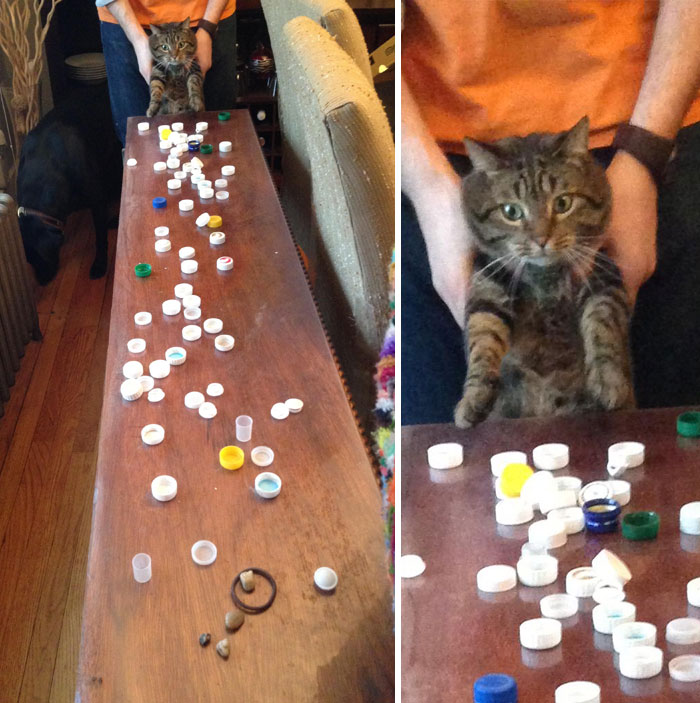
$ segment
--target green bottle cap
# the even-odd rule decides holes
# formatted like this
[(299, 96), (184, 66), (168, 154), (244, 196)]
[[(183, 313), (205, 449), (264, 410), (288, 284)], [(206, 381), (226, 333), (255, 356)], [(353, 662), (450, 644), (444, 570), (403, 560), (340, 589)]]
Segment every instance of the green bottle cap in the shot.
[(137, 277), (147, 277), (151, 275), (152, 269), (151, 265), (146, 263), (140, 263), (135, 266), (134, 270)]
[(685, 412), (678, 416), (677, 421), (677, 431), (679, 435), (687, 437), (700, 437), (700, 412), (694, 411), (688, 411), (690, 412)]
[(200, 152), (204, 154), (211, 154), (213, 151), (213, 146), (210, 144), (202, 144), (200, 147)]
[(221, 121), (225, 121), (229, 120), (231, 116), (230, 112), (226, 111), (223, 111), (218, 113), (218, 119)]
[(622, 522), (622, 533), (625, 538), (635, 541), (648, 540), (656, 538), (658, 534), (660, 525), (660, 518), (657, 513), (649, 511), (638, 512), (630, 513), (624, 516)]

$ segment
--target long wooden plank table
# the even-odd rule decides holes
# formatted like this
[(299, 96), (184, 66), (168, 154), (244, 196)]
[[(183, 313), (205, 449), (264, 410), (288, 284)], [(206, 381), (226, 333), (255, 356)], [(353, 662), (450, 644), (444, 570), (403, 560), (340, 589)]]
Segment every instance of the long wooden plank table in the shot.
[[(247, 112), (234, 111), (229, 122), (218, 122), (216, 112), (195, 116), (210, 123), (205, 142), (215, 145), (213, 155), (200, 154), (207, 179), (219, 178), (222, 164), (235, 164), (236, 175), (228, 178), (229, 200), (202, 202), (186, 180), (181, 191), (168, 193), (166, 181), (174, 172), (154, 173), (153, 163), (168, 156), (159, 150), (157, 125), (170, 122), (164, 117), (150, 120), (150, 132), (138, 134), (135, 118), (129, 120), (125, 158), (137, 158), (138, 166), (125, 168), (90, 547), (76, 700), (84, 702), (231, 701), (385, 701), (393, 698), (393, 641), (390, 584), (387, 578), (378, 488)], [(214, 644), (225, 636), (224, 614), (233, 608), (229, 587), (237, 573), (250, 566), (267, 569), (277, 581), (277, 599), (266, 613), (246, 616), (244, 627), (229, 637), (232, 653), (226, 662), (215, 653)], [(161, 302), (174, 297), (174, 285), (187, 280), (202, 299), (202, 318), (218, 317), (236, 341), (232, 352), (215, 351), (214, 336), (206, 333), (196, 343), (182, 340), (183, 314), (171, 318), (161, 314)], [(132, 358), (147, 366), (174, 345), (187, 348), (187, 361), (155, 384), (166, 392), (160, 403), (121, 400), (122, 364)], [(254, 493), (254, 478), (262, 470), (250, 462), (250, 448), (260, 445), (272, 447), (276, 456), (270, 469), (282, 477), (282, 492), (275, 500), (263, 500)], [(219, 466), (218, 449), (235, 442), (235, 418), (246, 413), (254, 418), (252, 441), (242, 445), (247, 461), (239, 471), (226, 471)], [(222, 383), (226, 392), (214, 401), (219, 413), (208, 421), (183, 405), (185, 392), (205, 389), (210, 382)], [(204, 211), (222, 216), (226, 242), (218, 247), (209, 245), (210, 228), (196, 228), (195, 218)], [(162, 473), (178, 479), (177, 498), (159, 504), (150, 494), (151, 480)], [(314, 589), (313, 571), (322, 564), (334, 568), (340, 579), (335, 595), (323, 596)], [(200, 538), (214, 541), (219, 554), (212, 566), (197, 566), (190, 557), (190, 547)], [(270, 406), (293, 396), (305, 400), (303, 411), (280, 422), (271, 418)], [(139, 551), (152, 555), (152, 580), (145, 584), (135, 583), (130, 560)], [(139, 438), (142, 426), (155, 422), (165, 427), (165, 442), (147, 447)], [(192, 275), (181, 274), (178, 249), (194, 245), (200, 270)], [(169, 226), (172, 251), (156, 255), (154, 227)], [(127, 353), (127, 341), (135, 336), (147, 340), (144, 354)], [(216, 259), (224, 254), (234, 257), (233, 272), (217, 272)], [(270, 592), (260, 579), (249, 600), (260, 605)], [(149, 261), (154, 269), (150, 278), (136, 278), (134, 264)], [(151, 311), (153, 324), (137, 328), (133, 319), (137, 311)], [(178, 212), (179, 199), (194, 198), (193, 212)], [(151, 207), (155, 196), (168, 197), (164, 211)], [(232, 141), (231, 153), (219, 153), (217, 146), (222, 139)], [(202, 649), (197, 637), (210, 631), (213, 643)], [(183, 119), (188, 134), (194, 133), (194, 116)]]
[[(678, 437), (674, 428), (678, 410), (670, 409), (569, 418), (488, 422), (468, 432), (444, 425), (406, 427), (402, 432), (402, 554), (418, 554), (427, 562), (425, 571), (419, 578), (402, 580), (402, 703), (471, 700), (473, 681), (486, 673), (505, 672), (517, 680), (520, 703), (553, 703), (555, 687), (571, 680), (591, 680), (601, 685), (603, 703), (639, 700), (669, 703), (700, 700), (700, 683), (679, 683), (669, 678), (667, 661), (681, 654), (700, 654), (700, 644), (682, 647), (665, 642), (665, 626), (672, 618), (700, 617), (700, 609), (687, 604), (686, 583), (700, 574), (700, 538), (680, 533), (677, 513), (684, 503), (700, 499), (700, 440)], [(571, 466), (554, 474), (579, 476), (585, 482), (606, 478), (607, 448), (611, 443), (629, 440), (646, 444), (646, 461), (642, 467), (627, 470), (621, 478), (632, 483), (632, 501), (622, 511), (653, 510), (660, 514), (661, 530), (655, 541), (630, 542), (619, 532), (605, 535), (571, 534), (566, 545), (550, 552), (559, 559), (559, 577), (553, 585), (535, 589), (518, 584), (515, 589), (499, 594), (477, 592), (476, 573), (483, 566), (500, 563), (515, 565), (529, 526), (506, 527), (497, 525), (494, 514), (495, 497), (489, 459), (496, 452), (519, 448), (529, 454), (538, 443), (563, 442), (570, 446)], [(565, 592), (565, 574), (575, 567), (588, 565), (601, 548), (609, 548), (627, 563), (633, 576), (626, 589), (627, 599), (637, 606), (637, 619), (657, 625), (657, 646), (664, 650), (663, 673), (649, 680), (632, 680), (619, 674), (610, 636), (595, 633), (592, 624), (593, 599), (580, 599), (578, 614), (564, 621), (562, 644), (545, 652), (523, 649), (519, 642), (519, 624), (525, 620), (540, 617), (539, 600), (546, 595)], [(444, 472), (427, 467), (427, 447), (448, 440), (464, 444), (464, 465)]]

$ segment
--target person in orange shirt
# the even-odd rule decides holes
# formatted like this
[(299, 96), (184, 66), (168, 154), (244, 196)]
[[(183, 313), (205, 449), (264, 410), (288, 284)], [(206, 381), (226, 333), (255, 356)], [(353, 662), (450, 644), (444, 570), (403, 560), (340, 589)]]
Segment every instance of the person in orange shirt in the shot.
[(182, 21), (189, 17), (192, 26), (196, 28), (197, 49), (196, 56), (205, 79), (204, 84), (205, 105), (208, 110), (220, 110), (233, 107), (236, 99), (236, 0), (96, 0), (100, 24), (113, 117), (117, 134), (124, 145), (126, 137), (126, 121), (129, 116), (145, 115), (150, 96), (149, 86), (152, 63), (148, 42), (149, 26)]
[(695, 204), (700, 202), (700, 3), (695, 0), (571, 0), (567, 2), (532, 0), (406, 0), (402, 44), (402, 423), (452, 422), (453, 408), (460, 396), (465, 369), (462, 335), (471, 265), (470, 234), (462, 209), (458, 171), (470, 168), (462, 146), (463, 136), (487, 142), (507, 136), (570, 129), (584, 114), (590, 115), (592, 154), (605, 163), (614, 201), (604, 247), (620, 268), (631, 301), (636, 301), (631, 334), (638, 405), (643, 407), (700, 403), (700, 318), (695, 309), (700, 293), (700, 215)]

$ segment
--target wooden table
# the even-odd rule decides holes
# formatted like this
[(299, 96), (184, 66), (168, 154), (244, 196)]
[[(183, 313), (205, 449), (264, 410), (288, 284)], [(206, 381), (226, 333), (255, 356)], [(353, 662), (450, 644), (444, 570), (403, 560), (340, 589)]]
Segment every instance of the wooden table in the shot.
[[(402, 702), (472, 701), (472, 683), (483, 674), (498, 672), (510, 674), (517, 680), (521, 703), (551, 703), (557, 686), (571, 680), (592, 680), (601, 686), (603, 703), (638, 700), (668, 702), (700, 700), (700, 684), (681, 684), (670, 679), (666, 663), (675, 656), (687, 653), (700, 654), (700, 645), (681, 647), (665, 643), (665, 627), (669, 619), (700, 616), (700, 610), (687, 604), (686, 582), (700, 575), (700, 538), (679, 533), (678, 512), (683, 503), (700, 499), (700, 441), (677, 437), (675, 430), (677, 410), (667, 409), (561, 419), (488, 422), (469, 432), (450, 426), (420, 426), (405, 428), (402, 433), (402, 554), (420, 554), (428, 566), (422, 576), (402, 581)], [(608, 445), (623, 440), (639, 440), (647, 445), (645, 465), (627, 471), (622, 478), (632, 483), (632, 501), (623, 511), (656, 510), (661, 516), (661, 532), (654, 542), (630, 542), (617, 533), (605, 535), (580, 534), (569, 536), (567, 545), (551, 552), (560, 560), (558, 582), (542, 589), (519, 586), (503, 594), (478, 593), (475, 574), (483, 566), (499, 563), (515, 565), (529, 526), (498, 527), (494, 515), (495, 498), (489, 459), (496, 452), (518, 448), (529, 453), (538, 443), (565, 442), (570, 446), (571, 466), (554, 474), (579, 476), (585, 481), (608, 478), (605, 470)], [(520, 648), (518, 627), (523, 620), (540, 617), (539, 602), (543, 596), (565, 591), (565, 574), (574, 567), (587, 566), (602, 547), (614, 550), (629, 566), (633, 576), (626, 589), (628, 600), (637, 606), (637, 620), (651, 622), (658, 627), (657, 645), (665, 651), (663, 674), (643, 682), (622, 677), (616, 669), (617, 657), (613, 654), (611, 636), (596, 633), (592, 626), (593, 599), (580, 600), (579, 614), (565, 621), (561, 646), (541, 652)], [(448, 471), (434, 471), (427, 466), (426, 449), (434, 443), (454, 440), (464, 444), (464, 466)]]
[[(393, 652), (392, 609), (377, 485), (247, 112), (234, 111), (229, 122), (218, 122), (216, 112), (196, 117), (210, 122), (205, 141), (215, 145), (214, 154), (201, 156), (207, 178), (218, 178), (222, 164), (235, 164), (237, 174), (229, 179), (230, 200), (201, 202), (187, 181), (179, 193), (166, 191), (167, 174), (153, 172), (153, 163), (167, 156), (159, 150), (157, 126), (168, 118), (153, 119), (148, 133), (138, 134), (135, 118), (129, 120), (125, 158), (136, 157), (139, 166), (125, 167), (79, 669), (77, 700), (119, 702), (228, 701), (384, 701), (393, 698)], [(224, 614), (234, 606), (229, 591), (235, 575), (251, 565), (268, 570), (278, 582), (275, 605), (262, 615), (248, 615), (242, 629), (230, 636), (231, 656), (226, 662), (215, 653), (214, 644), (225, 636)], [(169, 319), (161, 313), (161, 302), (172, 297), (175, 284), (190, 281), (202, 299), (203, 318), (218, 317), (236, 341), (232, 352), (216, 352), (212, 334), (192, 343), (182, 341), (183, 314)], [(187, 362), (156, 383), (167, 394), (160, 403), (121, 400), (122, 364), (133, 357), (146, 365), (174, 345), (187, 348)], [(276, 457), (270, 469), (283, 479), (282, 493), (274, 500), (263, 500), (254, 493), (254, 478), (262, 470), (251, 463), (248, 451), (259, 444), (273, 447)], [(220, 447), (235, 443), (235, 418), (244, 413), (254, 417), (253, 439), (244, 446), (247, 461), (239, 471), (224, 471), (217, 460)], [(186, 391), (204, 390), (211, 381), (223, 383), (225, 395), (214, 399), (218, 415), (207, 421), (182, 403)], [(194, 218), (204, 211), (222, 216), (226, 242), (220, 248), (209, 245), (207, 228), (197, 229)], [(178, 479), (178, 497), (166, 504), (151, 497), (150, 481), (162, 473)], [(336, 570), (340, 580), (335, 596), (322, 596), (314, 589), (313, 571), (324, 564)], [(193, 563), (190, 545), (200, 539), (212, 540), (218, 548), (218, 559), (207, 568)], [(280, 422), (270, 418), (270, 406), (293, 396), (305, 400), (304, 411)], [(152, 556), (152, 581), (135, 583), (130, 560), (139, 551)], [(194, 245), (200, 270), (194, 275), (180, 274), (178, 248)], [(142, 443), (139, 430), (150, 422), (165, 427), (165, 442), (154, 447)], [(158, 224), (170, 227), (171, 252), (156, 255), (154, 229)], [(148, 349), (138, 356), (127, 353), (127, 340), (144, 337)], [(215, 261), (221, 254), (234, 257), (234, 271), (219, 273)], [(154, 265), (150, 278), (136, 278), (133, 266), (142, 261)], [(139, 311), (151, 311), (153, 324), (137, 328), (132, 317)], [(180, 214), (177, 201), (187, 197), (195, 199), (195, 211)], [(250, 601), (265, 601), (270, 589), (261, 581)], [(224, 139), (233, 141), (232, 153), (218, 153), (217, 144)], [(166, 195), (167, 209), (155, 211), (150, 200)], [(198, 636), (210, 631), (212, 645), (201, 649)], [(184, 127), (192, 134), (195, 118), (187, 116)]]

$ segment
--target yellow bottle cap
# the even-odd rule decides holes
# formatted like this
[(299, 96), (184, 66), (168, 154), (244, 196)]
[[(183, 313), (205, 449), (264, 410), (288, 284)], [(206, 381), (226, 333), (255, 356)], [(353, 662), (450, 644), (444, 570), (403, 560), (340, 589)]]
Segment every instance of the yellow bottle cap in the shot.
[(161, 140), (166, 140), (171, 135), (172, 131), (173, 130), (167, 129), (162, 129), (160, 133)]
[(244, 453), (242, 449), (236, 446), (230, 445), (232, 446), (226, 446), (221, 449), (219, 453), (219, 459), (222, 467), (228, 470), (237, 470), (244, 464)]
[(532, 476), (534, 472), (532, 468), (525, 464), (516, 463), (506, 465), (500, 477), (501, 484), (500, 484), (503, 494), (509, 497), (519, 497), (523, 486), (528, 479)]
[(222, 226), (222, 220), (221, 216), (216, 215), (212, 215), (209, 220), (208, 227), (213, 229), (217, 229)]

